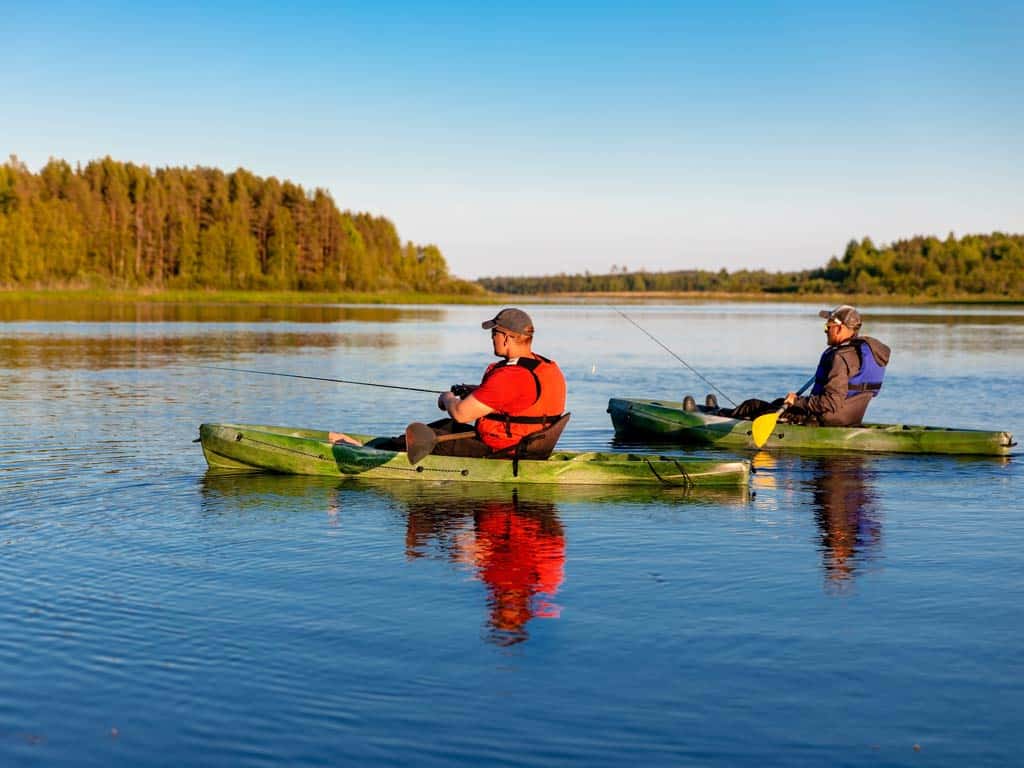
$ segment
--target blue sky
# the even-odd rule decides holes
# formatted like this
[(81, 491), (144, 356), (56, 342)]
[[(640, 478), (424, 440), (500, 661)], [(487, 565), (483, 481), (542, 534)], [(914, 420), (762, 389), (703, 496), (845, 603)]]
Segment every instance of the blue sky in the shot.
[(820, 266), (854, 237), (869, 236), (881, 244), (912, 235), (1024, 230), (1024, 5), (1018, 2), (704, 3), (519, 3), (493, 11), (478, 3), (28, 3), (0, 0), (6, 64), (0, 72), (0, 152), (16, 155), (36, 171), (50, 156), (81, 163), (105, 155), (154, 167), (171, 165), (237, 167), (329, 190), (339, 207), (386, 215), (406, 239), (440, 246), (453, 273), (465, 277), (629, 269), (738, 268), (794, 269)]

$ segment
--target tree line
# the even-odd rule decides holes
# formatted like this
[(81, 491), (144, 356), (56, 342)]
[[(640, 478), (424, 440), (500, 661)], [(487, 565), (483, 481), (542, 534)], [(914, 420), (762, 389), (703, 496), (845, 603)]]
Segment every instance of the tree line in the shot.
[(531, 277), (487, 277), (477, 281), (485, 288), (498, 293), (521, 294), (611, 292), (708, 292), (770, 294), (823, 294), (896, 295), (944, 298), (979, 296), (1024, 298), (1024, 235), (997, 233), (967, 236), (958, 239), (951, 233), (945, 240), (920, 236), (894, 242), (879, 248), (868, 238), (850, 241), (842, 257), (833, 256), (823, 268), (790, 272), (771, 272), (764, 270), (684, 270), (659, 272), (619, 270), (615, 268), (605, 274), (565, 274)]
[(438, 247), (401, 241), (393, 223), (385, 218), (339, 209), (325, 189), (308, 190), (287, 180), (260, 177), (242, 168), (228, 174), (215, 168), (157, 168), (116, 161), (109, 157), (72, 168), (66, 161), (51, 159), (37, 174), (13, 157), (0, 168), (0, 286), (61, 286), (383, 291), (394, 290), (440, 293), (472, 293), (481, 290), (475, 284), (453, 278)]

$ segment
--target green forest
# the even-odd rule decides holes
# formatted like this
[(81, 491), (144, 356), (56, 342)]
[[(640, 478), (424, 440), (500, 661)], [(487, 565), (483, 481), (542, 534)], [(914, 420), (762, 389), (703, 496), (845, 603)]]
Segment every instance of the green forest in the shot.
[(400, 290), (439, 293), (480, 293), (478, 285), (452, 278), (439, 248), (402, 242), (392, 222), (385, 218), (339, 210), (324, 189), (307, 190), (291, 182), (257, 176), (241, 168), (229, 174), (214, 168), (151, 168), (106, 158), (73, 168), (63, 160), (52, 160), (35, 174), (14, 157), (0, 167), (0, 287), (210, 288), (214, 289), (356, 291)]
[(792, 272), (772, 272), (764, 270), (717, 271), (687, 270), (659, 272), (616, 270), (603, 274), (565, 274), (537, 277), (492, 277), (479, 279), (479, 283), (490, 291), (513, 294), (612, 292), (704, 292), (754, 294), (834, 294), (918, 296), (936, 298), (977, 297), (1024, 298), (1024, 235), (993, 233), (985, 235), (968, 235), (958, 239), (951, 233), (944, 241), (933, 237), (915, 237), (878, 248), (869, 238), (850, 240), (842, 257), (832, 257), (824, 268)]
[(793, 272), (684, 270), (656, 272), (612, 268), (608, 273), (484, 278), (473, 283), (452, 277), (438, 247), (402, 242), (393, 223), (386, 218), (339, 209), (325, 189), (307, 190), (289, 181), (259, 177), (242, 168), (228, 174), (215, 168), (152, 168), (106, 158), (73, 168), (65, 161), (52, 159), (36, 174), (14, 157), (0, 167), (0, 288), (132, 288), (375, 292), (394, 291), (440, 294), (532, 294), (610, 292), (696, 292), (775, 295), (841, 294), (938, 298), (1024, 298), (1024, 235), (996, 233), (939, 238), (919, 236), (878, 247), (868, 238), (850, 241), (841, 257), (833, 256), (823, 268)]

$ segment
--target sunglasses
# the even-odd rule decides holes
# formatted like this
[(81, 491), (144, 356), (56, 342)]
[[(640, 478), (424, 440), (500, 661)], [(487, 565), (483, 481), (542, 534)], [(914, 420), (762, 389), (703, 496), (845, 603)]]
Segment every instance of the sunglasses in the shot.
[(495, 328), (491, 330), (491, 337), (494, 338), (499, 334), (507, 338), (508, 334), (506, 332), (499, 330)]

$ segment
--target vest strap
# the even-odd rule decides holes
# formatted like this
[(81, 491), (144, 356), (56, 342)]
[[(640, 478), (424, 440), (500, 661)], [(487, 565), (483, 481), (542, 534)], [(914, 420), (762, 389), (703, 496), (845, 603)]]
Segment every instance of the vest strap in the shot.
[(528, 424), (552, 424), (560, 419), (560, 415), (550, 416), (513, 416), (495, 413), (489, 413), (479, 418), (497, 421), (503, 423)]

